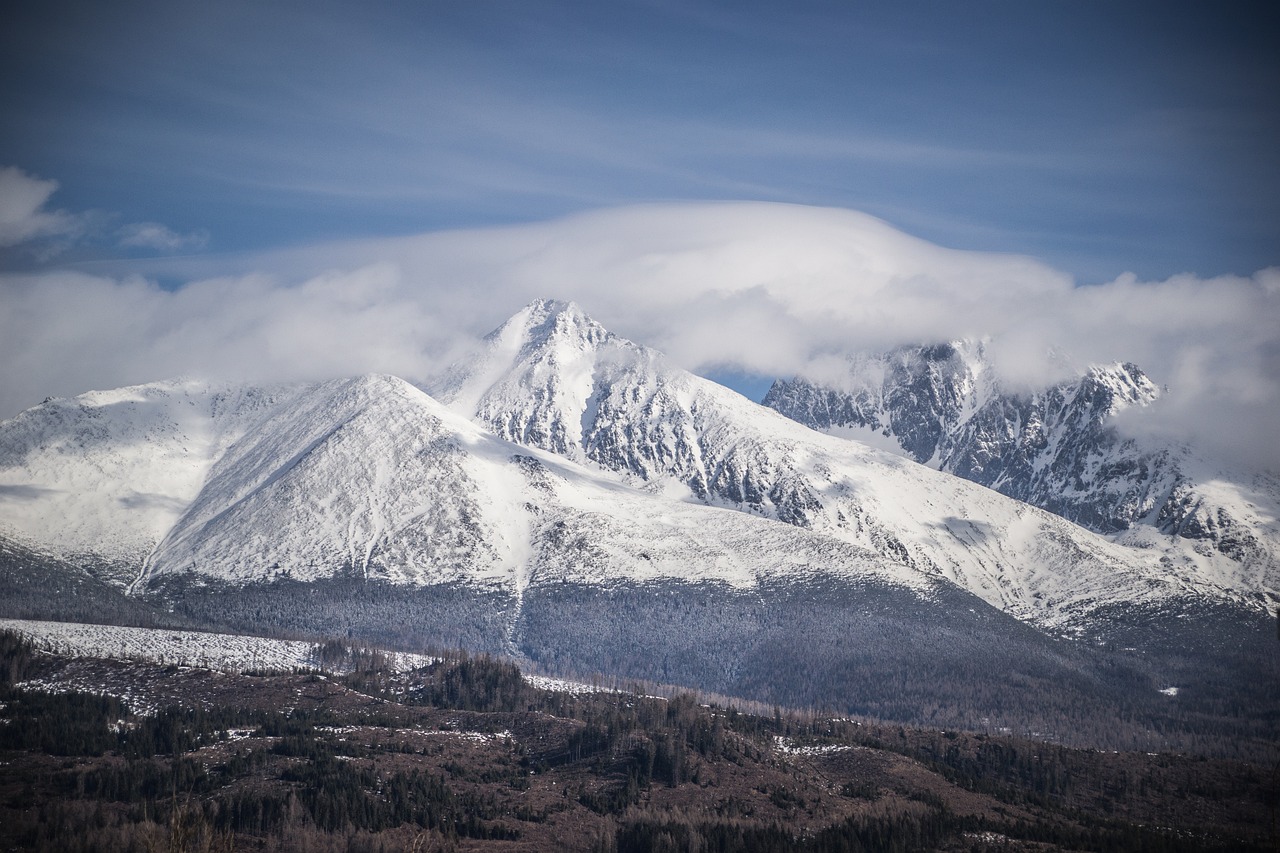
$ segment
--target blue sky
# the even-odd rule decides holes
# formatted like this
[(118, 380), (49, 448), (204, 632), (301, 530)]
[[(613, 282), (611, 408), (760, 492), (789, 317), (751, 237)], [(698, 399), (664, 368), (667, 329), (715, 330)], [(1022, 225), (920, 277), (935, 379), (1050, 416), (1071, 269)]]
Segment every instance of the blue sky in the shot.
[(1245, 275), (1280, 262), (1280, 51), (1275, 50), (1276, 14), (1259, 12), (1262, 4), (1025, 2), (519, 2), (307, 3), (51, 2), (9, 10), (0, 33), (0, 165), (58, 185), (41, 210), (62, 215), (65, 228), (3, 250), (0, 262), (11, 269), (170, 252), (223, 253), (463, 227), (529, 222), (637, 202), (722, 199), (780, 201), (863, 210), (915, 235), (948, 247), (1032, 255), (1088, 284), (1109, 281), (1126, 270), (1152, 280), (1180, 273)]

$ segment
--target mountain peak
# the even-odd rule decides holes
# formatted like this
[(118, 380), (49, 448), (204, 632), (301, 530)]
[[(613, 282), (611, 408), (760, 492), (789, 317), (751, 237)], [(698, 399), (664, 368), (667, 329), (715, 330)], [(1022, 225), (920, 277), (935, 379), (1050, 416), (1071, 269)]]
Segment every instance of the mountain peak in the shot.
[(487, 337), (490, 343), (504, 349), (519, 350), (544, 347), (555, 341), (574, 342), (580, 350), (599, 344), (611, 337), (610, 333), (574, 302), (554, 299), (539, 299), (528, 304)]
[(486, 337), (484, 350), (474, 359), (456, 364), (442, 380), (431, 385), (429, 392), (456, 412), (475, 419), (505, 439), (536, 446), (582, 460), (582, 410), (595, 391), (597, 367), (604, 349), (611, 352), (610, 360), (624, 352), (643, 359), (647, 350), (610, 333), (573, 302), (542, 298), (527, 305)]
[[(1185, 479), (1179, 449), (1152, 444), (1117, 430), (1114, 418), (1126, 409), (1147, 406), (1160, 397), (1161, 389), (1134, 363), (1093, 364), (1069, 378), (1032, 387), (1009, 387), (985, 358), (981, 342), (953, 342), (946, 344), (902, 348), (851, 358), (851, 375), (843, 387), (821, 386), (803, 379), (775, 383), (763, 404), (813, 428), (885, 448), (1055, 513), (1104, 535), (1126, 530), (1157, 513), (1180, 518), (1176, 507), (1165, 512), (1175, 485)], [(1052, 356), (1064, 367), (1072, 361), (1058, 350)]]
[(579, 305), (571, 300), (564, 300), (553, 298), (541, 298), (532, 301), (521, 310), (527, 312), (532, 316), (547, 318), (562, 315), (577, 315), (585, 317), (585, 313)]

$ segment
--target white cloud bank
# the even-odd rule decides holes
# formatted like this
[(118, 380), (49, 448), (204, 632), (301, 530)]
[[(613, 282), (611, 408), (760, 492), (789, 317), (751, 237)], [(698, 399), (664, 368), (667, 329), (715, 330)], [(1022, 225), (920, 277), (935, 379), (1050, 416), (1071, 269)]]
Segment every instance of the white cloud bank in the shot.
[(0, 278), (0, 356), (6, 365), (0, 412), (5, 417), (44, 398), (186, 373), (268, 380), (314, 379), (374, 370), (423, 378), (532, 298), (572, 298), (613, 331), (667, 352), (676, 363), (701, 372), (728, 368), (775, 377), (801, 373), (837, 380), (841, 354), (916, 342), (991, 335), (1000, 369), (1011, 382), (1035, 384), (1063, 376), (1064, 364), (1050, 354), (1055, 348), (1072, 354), (1076, 364), (1133, 360), (1171, 391), (1163, 406), (1133, 428), (1191, 438), (1243, 459), (1280, 470), (1280, 450), (1272, 437), (1280, 412), (1280, 270), (1272, 268), (1248, 277), (1177, 277), (1158, 283), (1123, 278), (1101, 286), (1076, 287), (1069, 276), (1026, 257), (949, 250), (903, 234), (879, 220), (852, 211), (760, 203), (696, 203), (614, 209), (532, 225), (339, 244), (232, 259), (202, 259), (149, 268), (192, 282), (172, 292), (138, 277), (111, 277), (62, 272)]

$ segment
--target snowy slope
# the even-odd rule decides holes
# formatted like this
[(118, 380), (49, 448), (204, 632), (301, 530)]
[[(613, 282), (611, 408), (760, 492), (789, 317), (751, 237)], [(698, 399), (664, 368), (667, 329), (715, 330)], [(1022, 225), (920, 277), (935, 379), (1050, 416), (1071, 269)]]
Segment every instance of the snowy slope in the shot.
[(911, 570), (846, 544), (764, 519), (648, 494), (609, 476), (494, 437), (402, 380), (376, 375), (329, 383), (281, 407), (232, 445), (213, 467), (205, 486), (148, 562), (139, 591), (166, 575), (188, 574), (231, 583), (352, 576), (419, 585), (458, 581), (498, 585), (520, 594), (530, 583), (567, 580), (596, 583), (661, 579), (714, 580), (743, 588), (782, 571), (869, 577), (926, 591), (934, 584)]
[[(25, 637), (42, 653), (65, 658), (99, 658), (216, 670), (225, 672), (288, 671), (299, 669), (321, 669), (331, 672), (346, 672), (346, 662), (322, 661), (313, 642), (231, 634), (77, 623), (0, 619), (0, 631), (11, 631)], [(522, 672), (523, 681), (538, 689), (576, 694), (611, 691), (608, 687)], [(406, 672), (431, 665), (441, 659), (432, 656), (392, 650), (378, 650), (392, 672)], [(41, 690), (71, 690), (102, 693), (96, 680), (88, 680), (84, 683), (68, 682), (65, 678), (54, 681), (27, 681), (19, 686)], [(120, 696), (128, 702), (131, 698), (126, 689)]]
[[(115, 581), (144, 597), (172, 582), (240, 586), (282, 580), (368, 579), (412, 587), (457, 583), (497, 591), (519, 607), (527, 590), (561, 583), (603, 587), (673, 581), (717, 584), (737, 591), (816, 579), (880, 584), (926, 599), (959, 588), (1032, 625), (1060, 628), (1083, 625), (1094, 612), (1123, 603), (1150, 605), (1193, 599), (1258, 603), (1277, 589), (1274, 563), (1236, 561), (1193, 540), (1131, 531), (1116, 542), (962, 479), (852, 441), (818, 433), (708, 381), (669, 366), (660, 354), (614, 336), (570, 303), (541, 302), (528, 306), (487, 339), (484, 352), (430, 387), (435, 397), (396, 377), (373, 375), (273, 391), (169, 381), (48, 403), (0, 425), (1, 537), (85, 562), (110, 561)], [(1204, 479), (1200, 483), (1253, 507), (1241, 524), (1263, 535), (1276, 521), (1263, 484), (1250, 494), (1232, 481)], [(973, 391), (929, 400), (930, 411), (956, 411), (956, 424), (975, 409)], [(1181, 523), (1223, 524), (1188, 497)], [(950, 432), (927, 452), (939, 459)]]
[(524, 556), (514, 550), (523, 536), (502, 523), (515, 513), (503, 500), (513, 490), (498, 482), (484, 496), (464, 464), (455, 432), (423, 393), (394, 377), (370, 376), (328, 383), (280, 407), (229, 447), (213, 466), (205, 484), (148, 561), (147, 574), (185, 569), (237, 582), (287, 577), (305, 581), (333, 575), (337, 571), (401, 582), (430, 582), (462, 574), (473, 577), (504, 575)]
[(651, 494), (605, 474), (496, 438), (395, 377), (368, 376), (282, 391), (218, 388), (195, 382), (163, 382), (47, 403), (0, 426), (0, 445), (5, 451), (5, 536), (72, 559), (112, 560), (118, 584), (130, 581), (140, 595), (165, 576), (191, 574), (211, 581), (241, 583), (290, 578), (301, 581), (351, 575), (410, 585), (457, 581), (522, 589), (539, 578), (598, 583), (668, 579), (715, 580), (743, 589), (779, 572), (871, 578), (925, 592), (937, 583), (857, 547), (768, 520)]
[(1217, 555), (1122, 546), (1044, 512), (963, 480), (852, 442), (818, 434), (717, 385), (666, 365), (661, 355), (610, 334), (572, 304), (542, 300), (527, 307), (488, 337), (486, 351), (429, 388), (441, 399), (500, 436), (620, 473), (651, 492), (685, 497), (786, 522), (871, 550), (928, 576), (949, 580), (1014, 616), (1043, 625), (1063, 625), (1115, 601), (1159, 601), (1183, 595), (1241, 598), (1276, 589), (1269, 574), (1266, 588), (1240, 586)]
[(0, 425), (0, 537), (48, 548), (56, 554), (103, 567), (109, 579), (122, 584), (173, 525), (198, 492), (211, 465), (244, 430), (291, 392), (209, 385), (195, 380), (175, 380), (85, 394), (75, 398), (50, 400)]
[(1135, 364), (1094, 365), (1075, 379), (1037, 390), (1014, 393), (1004, 391), (979, 342), (962, 341), (936, 346), (901, 348), (881, 355), (850, 357), (849, 376), (838, 390), (799, 379), (775, 382), (763, 403), (800, 423), (830, 434), (870, 442), (1055, 513), (1101, 533), (1118, 534), (1126, 542), (1157, 543), (1150, 529), (1188, 541), (1165, 544), (1175, 550), (1207, 554), (1213, 550), (1232, 559), (1235, 565), (1219, 562), (1219, 569), (1253, 590), (1273, 589), (1280, 552), (1280, 478), (1264, 472), (1235, 472), (1197, 455), (1191, 448), (1128, 436), (1115, 429), (1117, 414), (1155, 402), (1161, 392)]

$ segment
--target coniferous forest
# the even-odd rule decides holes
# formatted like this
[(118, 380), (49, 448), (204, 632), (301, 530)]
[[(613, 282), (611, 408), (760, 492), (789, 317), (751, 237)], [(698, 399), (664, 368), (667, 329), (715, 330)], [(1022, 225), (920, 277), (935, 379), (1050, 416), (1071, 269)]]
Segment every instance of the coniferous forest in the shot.
[[(0, 635), (0, 849), (168, 851), (293, 850), (869, 851), (874, 850), (1274, 850), (1278, 776), (1269, 756), (1253, 761), (1080, 749), (1006, 736), (915, 728), (640, 686), (614, 690), (544, 690), (533, 687), (510, 661), (455, 653), (413, 671), (395, 672), (380, 652), (335, 640), (316, 644), (314, 671), (241, 673), (179, 669), (140, 662), (49, 657), (13, 633)], [(74, 679), (124, 691), (54, 692)]]

